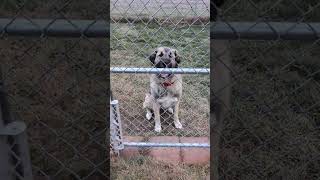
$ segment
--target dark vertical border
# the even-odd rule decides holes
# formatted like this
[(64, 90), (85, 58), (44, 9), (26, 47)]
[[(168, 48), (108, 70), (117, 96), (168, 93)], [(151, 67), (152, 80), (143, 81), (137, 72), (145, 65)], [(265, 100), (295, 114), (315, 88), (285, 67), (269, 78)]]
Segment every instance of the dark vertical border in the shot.
[[(215, 179), (214, 173), (217, 171), (217, 167), (215, 167), (215, 162), (214, 164), (215, 159), (212, 157), (214, 157), (214, 153), (215, 151), (213, 146), (214, 142), (212, 135), (213, 135), (213, 123), (215, 118), (214, 117), (214, 112), (213, 93), (214, 95), (213, 87), (214, 83), (213, 82), (213, 70), (214, 72), (213, 63), (213, 57), (212, 48), (213, 40), (211, 37), (211, 32), (210, 34), (210, 77), (210, 121), (209, 125), (210, 129), (210, 170), (210, 180)], [(211, 27), (212, 23), (215, 19), (217, 15), (217, 10), (215, 4), (215, 0), (210, 0), (210, 33), (211, 31)]]
[(105, 66), (105, 70), (107, 81), (107, 88), (105, 100), (106, 100), (106, 148), (107, 146), (106, 156), (108, 160), (106, 169), (107, 173), (105, 173), (109, 176), (109, 180), (111, 176), (110, 171), (110, 127), (110, 110), (109, 112), (110, 106), (111, 87), (110, 84), (110, 33), (111, 35), (110, 29), (111, 31), (110, 24), (110, 20), (111, 22), (110, 15), (110, 1), (108, 1), (106, 9), (106, 13), (105, 15), (107, 24), (109, 29), (108, 34), (108, 36), (106, 42), (106, 46), (105, 50), (106, 50), (105, 54), (106, 56), (105, 63), (104, 68)]
[[(229, 85), (231, 81), (231, 76), (230, 72), (231, 64), (231, 58), (228, 49), (228, 41), (220, 40), (214, 40), (214, 37), (211, 37), (212, 34), (210, 32), (210, 98), (210, 145), (211, 143), (210, 154), (211, 154), (210, 158), (210, 176), (212, 180), (216, 180), (220, 179), (221, 175), (219, 171), (220, 155), (220, 145), (221, 137), (223, 133), (223, 121), (227, 118), (227, 114), (230, 108), (231, 88)], [(225, 2), (222, 0), (215, 0), (211, 1), (210, 8), (211, 9), (210, 16), (210, 31), (212, 31), (212, 23), (218, 19), (218, 8)]]
[[(0, 179), (9, 179), (12, 177), (10, 173), (9, 174), (10, 170), (9, 165), (11, 165), (9, 155), (10, 148), (8, 144), (7, 145), (8, 137), (6, 136), (0, 135)], [(3, 130), (7, 122), (8, 110), (9, 109), (5, 108), (6, 104), (6, 100), (5, 98), (6, 94), (4, 92), (4, 85), (2, 77), (2, 68), (0, 63), (0, 129)]]

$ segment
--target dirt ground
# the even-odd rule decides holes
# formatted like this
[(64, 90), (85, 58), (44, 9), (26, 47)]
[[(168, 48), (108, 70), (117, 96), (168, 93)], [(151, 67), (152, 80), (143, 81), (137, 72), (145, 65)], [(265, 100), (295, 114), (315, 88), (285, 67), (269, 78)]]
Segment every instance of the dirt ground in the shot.
[(119, 158), (120, 159), (114, 159), (110, 162), (112, 163), (111, 170), (111, 179), (118, 180), (137, 180), (135, 179), (144, 180), (192, 180), (204, 180), (209, 173), (209, 166), (197, 166), (177, 165), (173, 165), (157, 162), (149, 158), (142, 156), (138, 156), (127, 160)]

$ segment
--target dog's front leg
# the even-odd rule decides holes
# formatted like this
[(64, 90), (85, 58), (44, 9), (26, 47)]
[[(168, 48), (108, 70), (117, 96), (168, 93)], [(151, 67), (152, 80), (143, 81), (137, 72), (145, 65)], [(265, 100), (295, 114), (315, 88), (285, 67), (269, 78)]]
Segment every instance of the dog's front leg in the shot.
[(181, 129), (182, 127), (182, 125), (179, 120), (179, 101), (177, 102), (176, 103), (174, 107), (174, 124), (176, 128)]
[(156, 102), (154, 103), (153, 104), (154, 117), (155, 121), (155, 131), (157, 132), (161, 132), (161, 128), (160, 115), (160, 104)]

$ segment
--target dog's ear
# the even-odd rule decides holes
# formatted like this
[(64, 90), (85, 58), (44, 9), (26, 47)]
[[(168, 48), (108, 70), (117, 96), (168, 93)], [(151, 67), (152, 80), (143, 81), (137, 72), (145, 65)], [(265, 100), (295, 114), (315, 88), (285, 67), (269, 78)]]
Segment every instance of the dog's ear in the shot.
[(157, 55), (157, 50), (156, 50), (149, 56), (149, 60), (154, 64), (155, 63), (156, 53)]
[(175, 57), (175, 61), (176, 61), (178, 65), (181, 61), (180, 55), (178, 54), (177, 50), (174, 50)]

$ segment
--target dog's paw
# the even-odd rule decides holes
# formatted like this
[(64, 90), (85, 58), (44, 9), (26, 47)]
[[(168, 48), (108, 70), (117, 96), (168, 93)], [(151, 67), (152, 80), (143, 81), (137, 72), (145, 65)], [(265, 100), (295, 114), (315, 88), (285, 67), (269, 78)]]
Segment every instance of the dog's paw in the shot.
[(152, 116), (153, 115), (149, 112), (146, 113), (146, 118), (149, 120), (151, 120)]
[(174, 121), (174, 124), (177, 129), (182, 129), (182, 123), (181, 125), (180, 121)]
[(158, 126), (156, 125), (154, 130), (159, 133), (160, 133), (162, 129), (160, 125)]
[(170, 108), (168, 110), (169, 113), (173, 114), (173, 110), (174, 109)]

